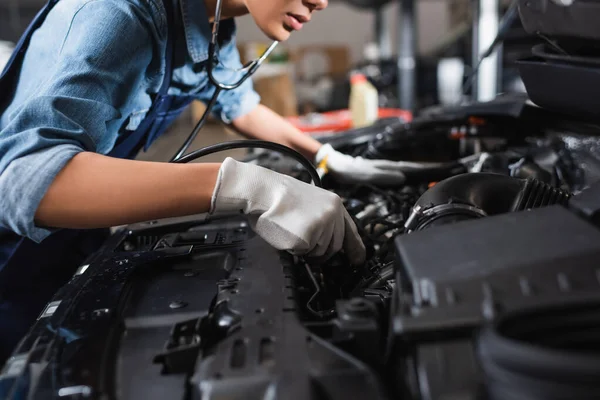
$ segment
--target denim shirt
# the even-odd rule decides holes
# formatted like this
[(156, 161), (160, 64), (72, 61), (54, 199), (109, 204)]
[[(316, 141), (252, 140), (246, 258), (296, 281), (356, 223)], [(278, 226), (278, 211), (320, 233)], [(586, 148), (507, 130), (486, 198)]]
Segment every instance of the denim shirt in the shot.
[[(119, 136), (135, 130), (151, 106), (151, 95), (158, 91), (165, 75), (165, 57), (168, 26), (163, 0), (60, 0), (44, 23), (34, 34), (24, 59), (15, 93), (0, 93), (0, 96), (10, 96), (7, 108), (0, 110), (0, 225), (40, 243), (52, 230), (34, 225), (34, 215), (46, 191), (58, 173), (73, 156), (84, 151), (108, 154)], [(191, 95), (207, 103), (214, 91), (205, 72), (211, 29), (203, 0), (180, 0), (173, 80), (169, 90), (170, 94)], [(221, 93), (212, 113), (227, 124), (250, 111), (261, 101), (248, 80), (236, 90)], [(235, 42), (235, 22), (231, 19), (220, 22), (219, 66), (214, 70), (215, 77), (224, 82), (233, 82), (241, 73), (234, 71), (242, 66)]]

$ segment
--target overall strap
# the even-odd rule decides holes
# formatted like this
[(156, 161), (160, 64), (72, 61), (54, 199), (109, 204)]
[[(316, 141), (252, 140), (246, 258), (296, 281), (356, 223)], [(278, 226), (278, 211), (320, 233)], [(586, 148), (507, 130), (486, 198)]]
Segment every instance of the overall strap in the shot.
[(176, 28), (175, 14), (178, 0), (162, 0), (167, 13), (168, 33), (168, 37), (166, 46), (165, 65), (165, 74), (162, 84), (148, 113), (137, 129), (129, 135), (123, 137), (122, 140), (118, 141), (113, 149), (108, 155), (112, 157), (121, 158), (133, 158), (143, 144), (143, 142), (159, 111), (163, 107), (163, 103), (168, 102), (168, 91), (170, 87), (173, 73), (175, 40), (177, 31)]

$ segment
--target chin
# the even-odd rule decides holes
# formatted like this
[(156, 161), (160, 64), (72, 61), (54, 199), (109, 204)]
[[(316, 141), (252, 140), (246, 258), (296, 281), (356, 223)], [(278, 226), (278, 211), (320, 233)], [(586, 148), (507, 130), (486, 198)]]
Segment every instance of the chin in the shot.
[(269, 26), (261, 29), (266, 36), (270, 39), (276, 41), (282, 42), (288, 40), (291, 35), (291, 32), (287, 30), (284, 26), (274, 24), (274, 26)]

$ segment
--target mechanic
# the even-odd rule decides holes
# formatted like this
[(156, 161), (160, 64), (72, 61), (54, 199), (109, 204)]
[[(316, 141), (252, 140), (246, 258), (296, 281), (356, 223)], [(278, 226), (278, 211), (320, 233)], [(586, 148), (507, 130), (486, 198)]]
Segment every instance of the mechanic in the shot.
[[(217, 0), (51, 0), (28, 29), (0, 80), (0, 192), (2, 196), (0, 230), (0, 359), (6, 358), (53, 295), (106, 237), (106, 227), (200, 213), (243, 212), (251, 215), (255, 231), (276, 248), (311, 257), (328, 257), (343, 249), (353, 265), (363, 263), (366, 253), (355, 227), (337, 195), (268, 170), (228, 159), (221, 164), (180, 164), (134, 161), (137, 152), (157, 138), (193, 99), (208, 102), (215, 90), (205, 72)], [(222, 92), (214, 104), (213, 115), (246, 137), (272, 141), (291, 147), (317, 163), (326, 160), (328, 171), (341, 180), (401, 183), (405, 176), (392, 164), (381, 161), (370, 161), (343, 155), (305, 135), (262, 104), (249, 79), (236, 89)], [(218, 62), (213, 75), (226, 82), (234, 79), (242, 66), (236, 49), (234, 17), (250, 13), (261, 30), (271, 39), (282, 42), (311, 19), (315, 12), (326, 8), (328, 0), (223, 0), (219, 36)]]

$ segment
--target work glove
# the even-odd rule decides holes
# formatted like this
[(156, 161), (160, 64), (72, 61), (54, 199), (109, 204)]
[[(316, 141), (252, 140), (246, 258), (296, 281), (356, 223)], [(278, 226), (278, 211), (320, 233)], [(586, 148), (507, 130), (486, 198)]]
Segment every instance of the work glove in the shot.
[(271, 171), (265, 168), (236, 161), (228, 157), (221, 166), (211, 201), (210, 215), (230, 214), (235, 211), (246, 214), (254, 231), (276, 249), (288, 251), (295, 255), (312, 258), (318, 261), (324, 261), (343, 249), (352, 265), (362, 265), (365, 260), (365, 247), (350, 216), (345, 209), (340, 198), (336, 194), (305, 183), (291, 177)]
[(385, 160), (373, 160), (349, 156), (337, 151), (330, 144), (325, 144), (319, 150), (315, 158), (315, 162), (318, 167), (331, 175), (341, 182), (352, 183), (365, 183), (385, 185), (399, 185), (405, 182), (406, 178), (402, 170), (402, 164), (396, 162)]

